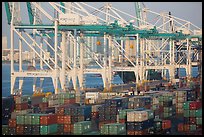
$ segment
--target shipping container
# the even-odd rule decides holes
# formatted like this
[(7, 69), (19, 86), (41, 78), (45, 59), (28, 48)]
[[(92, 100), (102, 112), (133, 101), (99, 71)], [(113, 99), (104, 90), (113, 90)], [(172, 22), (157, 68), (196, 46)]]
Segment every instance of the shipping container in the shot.
[(120, 135), (126, 133), (126, 125), (121, 123), (112, 123), (110, 124), (106, 124), (102, 125), (100, 132), (102, 135)]
[(57, 133), (58, 125), (56, 124), (52, 124), (48, 125), (41, 125), (40, 128), (40, 135), (47, 135)]
[(91, 127), (91, 121), (82, 121), (80, 122), (74, 123), (74, 132), (73, 130), (74, 135), (81, 135), (85, 133), (89, 132), (93, 129), (91, 129), (92, 125)]
[(40, 118), (40, 125), (45, 125), (56, 124), (57, 122), (57, 118), (56, 114), (44, 114), (46, 115), (41, 115)]

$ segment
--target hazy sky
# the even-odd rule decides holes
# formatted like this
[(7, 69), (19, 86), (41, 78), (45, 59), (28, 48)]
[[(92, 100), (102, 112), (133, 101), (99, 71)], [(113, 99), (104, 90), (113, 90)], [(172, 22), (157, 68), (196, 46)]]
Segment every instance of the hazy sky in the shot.
[[(160, 13), (158, 12), (167, 11), (171, 11), (171, 14), (174, 16), (187, 20), (191, 22), (197, 26), (201, 28), (202, 28), (202, 2), (144, 2), (145, 6), (151, 10)], [(110, 2), (112, 5), (114, 7), (130, 14), (135, 16), (135, 7), (134, 2)], [(10, 27), (7, 23), (7, 19), (5, 10), (4, 3), (2, 3), (2, 36), (5, 36), (5, 34), (8, 38), (8, 47), (10, 47)], [(86, 2), (89, 4), (98, 8), (104, 5), (105, 2)], [(28, 11), (27, 10), (26, 8), (23, 9), (26, 9), (21, 12), (24, 13)], [(28, 18), (27, 14), (27, 12), (26, 15)]]

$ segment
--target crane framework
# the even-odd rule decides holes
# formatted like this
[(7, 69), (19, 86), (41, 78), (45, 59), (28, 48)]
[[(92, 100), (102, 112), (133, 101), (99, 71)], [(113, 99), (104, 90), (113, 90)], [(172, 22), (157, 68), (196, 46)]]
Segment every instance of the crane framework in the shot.
[[(167, 70), (169, 71), (170, 81), (173, 81), (177, 68), (185, 68), (188, 79), (190, 80), (192, 66), (198, 66), (200, 61), (202, 41), (202, 29), (196, 26), (190, 22), (171, 15), (167, 12), (163, 12), (159, 13), (152, 11), (146, 7), (141, 9), (136, 17), (120, 10), (107, 3), (99, 9), (83, 2), (5, 2), (5, 6), (8, 22), (10, 24), (11, 40), (11, 94), (22, 93), (23, 82), (25, 77), (33, 77), (33, 92), (42, 91), (42, 84), (45, 77), (51, 77), (54, 85), (55, 93), (64, 92), (69, 86), (70, 81), (72, 81), (74, 90), (84, 90), (84, 74), (101, 74), (102, 76), (104, 90), (111, 90), (113, 82), (114, 72), (120, 71), (129, 71), (134, 72), (137, 83), (141, 83), (147, 79), (148, 70), (152, 69), (162, 71), (162, 76), (166, 77)], [(40, 69), (30, 70), (23, 70), (22, 65), (22, 56), (23, 44), (29, 47), (32, 58), (32, 66), (36, 68), (36, 59), (40, 59)], [(14, 70), (14, 36), (18, 37), (19, 59), (19, 70)], [(21, 7), (27, 7), (29, 19), (29, 23), (24, 23), (26, 22), (21, 16)], [(14, 89), (15, 83), (17, 76), (19, 79), (19, 89)], [(44, 47), (48, 46), (54, 54), (50, 56)], [(37, 78), (40, 78), (40, 87), (36, 87)], [(91, 67), (91, 62), (98, 66), (99, 67)], [(131, 46), (126, 43), (134, 42)], [(79, 88), (77, 85), (77, 78), (79, 82)], [(48, 41), (53, 41), (53, 45)], [(101, 50), (97, 51), (100, 46)]]

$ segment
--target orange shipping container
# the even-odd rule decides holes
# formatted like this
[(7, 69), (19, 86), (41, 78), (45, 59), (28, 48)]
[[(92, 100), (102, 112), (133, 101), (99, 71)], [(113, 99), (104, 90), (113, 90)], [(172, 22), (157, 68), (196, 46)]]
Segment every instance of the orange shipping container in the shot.
[(134, 135), (134, 131), (128, 130), (127, 133), (127, 135)]
[(64, 124), (71, 124), (71, 116), (69, 115), (65, 115), (64, 118)]
[(13, 128), (17, 127), (16, 126), (16, 119), (9, 119), (8, 127)]
[(19, 135), (23, 135), (24, 131), (24, 126), (22, 125), (17, 125), (16, 128), (16, 134)]
[(64, 116), (57, 115), (57, 123), (60, 124), (64, 124)]
[(64, 132), (70, 133), (71, 131), (71, 124), (64, 124)]
[(171, 128), (171, 121), (169, 120), (162, 120), (162, 129), (167, 129)]

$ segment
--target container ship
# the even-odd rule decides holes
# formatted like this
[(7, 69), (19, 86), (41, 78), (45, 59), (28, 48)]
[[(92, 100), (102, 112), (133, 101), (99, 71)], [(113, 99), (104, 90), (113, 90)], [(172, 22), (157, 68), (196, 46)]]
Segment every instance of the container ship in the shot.
[[(2, 45), (2, 60), (11, 62), (5, 72), (9, 73), (7, 75), (2, 70), (3, 81), (8, 81), (4, 84), (5, 91), (2, 87), (2, 93), (9, 93), (10, 96), (2, 98), (2, 135), (202, 135), (202, 33), (202, 29), (195, 25), (191, 22), (174, 16), (168, 11), (155, 12), (146, 7), (144, 3), (139, 2), (110, 4), (105, 2), (103, 6), (87, 2), (4, 2), (3, 21), (7, 17), (8, 28), (5, 23), (2, 26), (10, 31), (10, 49), (7, 49), (7, 38), (4, 38)], [(135, 13), (129, 13), (116, 8), (117, 4), (122, 4), (121, 6), (130, 8), (133, 3), (135, 8)], [(86, 89), (87, 79), (92, 80), (91, 84), (94, 88)], [(193, 78), (193, 68), (198, 68), (198, 77)], [(27, 84), (29, 92), (33, 92), (32, 95), (24, 95), (25, 87)], [(180, 69), (185, 69), (186, 74), (183, 78), (180, 74)], [(197, 6), (195, 12), (197, 16), (200, 6)], [(51, 84), (44, 84), (49, 77)], [(54, 86), (47, 92), (44, 91), (51, 86)], [(183, 13), (190, 18), (190, 14)], [(100, 86), (96, 79), (101, 81)], [(23, 63), (28, 62), (28, 67)], [(180, 10), (184, 9), (182, 4)], [(190, 9), (194, 6), (190, 4)], [(120, 82), (115, 83), (116, 79)], [(27, 14), (21, 14), (23, 12)]]

